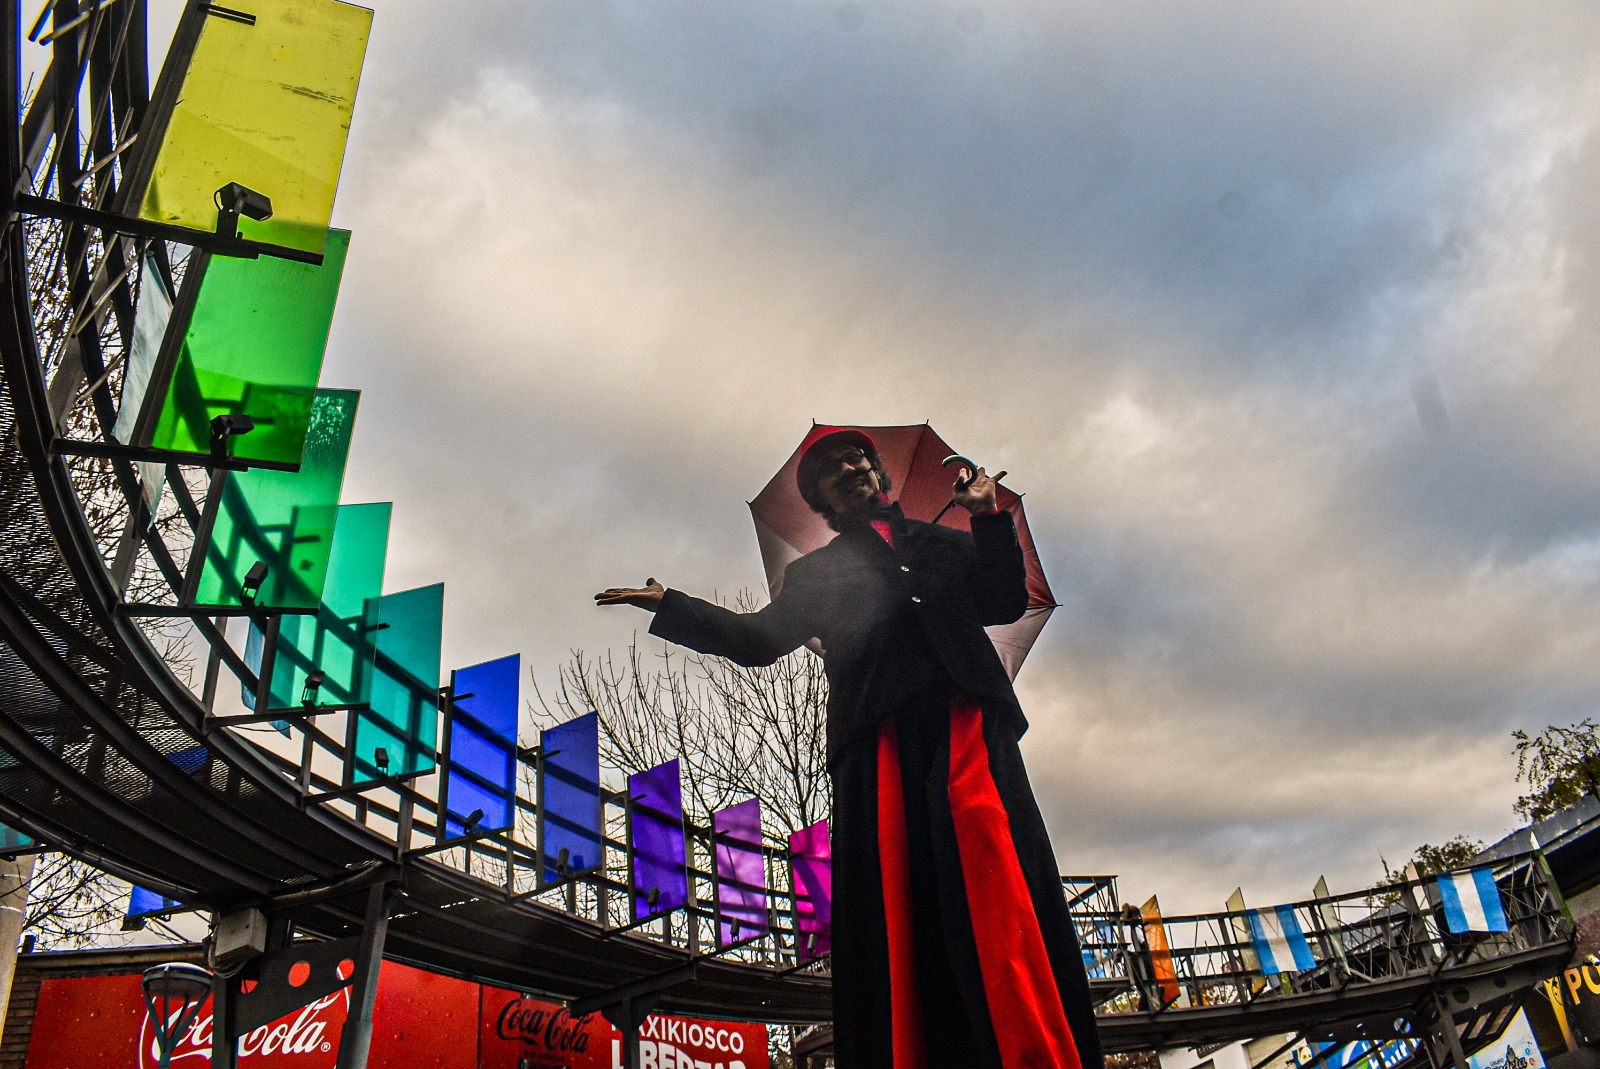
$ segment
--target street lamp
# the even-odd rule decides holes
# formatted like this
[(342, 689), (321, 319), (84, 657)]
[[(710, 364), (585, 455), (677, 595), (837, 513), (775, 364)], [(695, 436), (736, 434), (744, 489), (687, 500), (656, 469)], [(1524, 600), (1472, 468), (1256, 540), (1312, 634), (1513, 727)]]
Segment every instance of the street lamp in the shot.
[[(173, 962), (155, 966), (145, 972), (141, 982), (144, 998), (157, 1042), (159, 1054), (158, 1069), (168, 1069), (173, 1049), (178, 1039), (193, 1023), (212, 988), (214, 976), (211, 971), (195, 964)], [(175, 1023), (173, 1016), (174, 1006), (178, 1009)]]

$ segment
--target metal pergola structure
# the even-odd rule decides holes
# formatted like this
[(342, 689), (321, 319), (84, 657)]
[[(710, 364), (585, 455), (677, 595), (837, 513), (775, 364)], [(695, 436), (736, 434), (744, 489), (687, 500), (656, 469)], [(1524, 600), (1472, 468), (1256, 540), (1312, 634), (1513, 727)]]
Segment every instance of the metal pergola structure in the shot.
[[(223, 677), (259, 694), (262, 682), (228, 638), (225, 619), (183, 613), (178, 602), (209, 482), (232, 467), (224, 455), (158, 458), (115, 442), (111, 434), (139, 296), (137, 263), (149, 252), (178, 268), (195, 248), (226, 257), (272, 253), (234, 235), (183, 230), (135, 218), (127, 185), (156, 150), (139, 136), (151, 108), (144, 0), (50, 0), (35, 23), (24, 25), (19, 0), (0, 0), (3, 199), (0, 210), (0, 686), (0, 819), (114, 874), (220, 917), (253, 907), (268, 920), (267, 957), (316, 942), (355, 962), (352, 1035), (370, 1008), (378, 955), (565, 1001), (576, 1012), (601, 1011), (626, 1030), (652, 1010), (803, 1025), (830, 1019), (827, 962), (803, 963), (795, 939), (793, 892), (781, 875), (782, 848), (769, 852), (770, 933), (721, 954), (715, 946), (710, 829), (689, 828), (692, 897), (688, 909), (637, 928), (626, 921), (621, 798), (607, 797), (606, 861), (598, 871), (552, 885), (540, 881), (541, 858), (528, 830), (539, 798), (519, 792), (512, 829), (447, 837), (434, 796), (412, 777), (352, 788), (326, 769), (344, 760), (346, 740), (307, 717), (294, 719), (298, 757), (218, 719), (212, 703)], [(1296, 905), (1319, 941), (1318, 968), (1265, 977), (1255, 964), (1238, 913), (1165, 918), (1172, 976), (1164, 987), (1143, 937), (1121, 909), (1110, 876), (1066, 881), (1111, 1051), (1290, 1032), (1330, 1042), (1394, 1036), (1400, 1020), (1437, 1066), (1460, 1061), (1462, 1046), (1525, 990), (1565, 962), (1573, 932), (1542, 855), (1533, 852), (1495, 862), (1512, 925), (1508, 934), (1467, 939), (1443, 931), (1424, 882), (1396, 886), (1387, 905), (1362, 894)], [(180, 679), (142, 621), (166, 608), (209, 653), (209, 670), (198, 692)], [(50, 66), (25, 109), (19, 93), (23, 36), (50, 50)], [(162, 460), (167, 501), (152, 515), (136, 467)], [(340, 1065), (364, 1065), (364, 1050), (346, 1046)]]

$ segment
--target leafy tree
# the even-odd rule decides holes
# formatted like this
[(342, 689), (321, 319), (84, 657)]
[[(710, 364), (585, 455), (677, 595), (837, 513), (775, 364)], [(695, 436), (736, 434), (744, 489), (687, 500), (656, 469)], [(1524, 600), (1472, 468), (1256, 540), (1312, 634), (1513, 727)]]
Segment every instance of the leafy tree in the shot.
[(1485, 848), (1485, 843), (1458, 835), (1439, 845), (1424, 843), (1417, 847), (1410, 859), (1396, 869), (1391, 869), (1386, 860), (1380, 855), (1384, 876), (1369, 887), (1368, 902), (1374, 905), (1391, 903), (1397, 900), (1397, 894), (1389, 890), (1391, 886), (1404, 880), (1406, 867), (1414, 864), (1419, 875), (1424, 877), (1464, 867)]
[(1515, 804), (1515, 811), (1526, 820), (1538, 821), (1575, 804), (1586, 794), (1600, 795), (1600, 726), (1588, 717), (1570, 726), (1551, 725), (1535, 736), (1519, 729), (1511, 733), (1516, 742), (1513, 751), (1518, 758), (1517, 777), (1528, 785), (1530, 793), (1520, 797)]

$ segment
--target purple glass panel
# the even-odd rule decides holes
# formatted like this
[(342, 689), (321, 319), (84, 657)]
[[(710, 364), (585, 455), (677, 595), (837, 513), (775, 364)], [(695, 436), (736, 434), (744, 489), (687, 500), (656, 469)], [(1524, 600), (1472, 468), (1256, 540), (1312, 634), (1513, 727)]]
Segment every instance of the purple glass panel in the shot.
[(828, 821), (822, 820), (790, 835), (791, 873), (794, 888), (799, 961), (803, 963), (831, 954), (831, 850)]
[(678, 759), (674, 759), (644, 772), (629, 776), (631, 885), (633, 889), (633, 918), (636, 922), (684, 907), (689, 899), (684, 822)]
[(759, 798), (752, 799), (713, 813), (713, 823), (719, 948), (765, 935), (768, 929), (768, 911)]

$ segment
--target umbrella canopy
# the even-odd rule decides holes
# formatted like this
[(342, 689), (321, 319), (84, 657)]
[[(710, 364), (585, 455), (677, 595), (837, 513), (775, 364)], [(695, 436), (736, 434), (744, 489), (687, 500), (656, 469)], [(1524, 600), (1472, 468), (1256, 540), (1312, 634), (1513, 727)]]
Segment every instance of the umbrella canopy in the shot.
[[(941, 467), (941, 460), (955, 452), (927, 424), (883, 427), (840, 427), (867, 433), (876, 444), (883, 467), (892, 484), (890, 492), (908, 518), (931, 523), (950, 500), (951, 486), (959, 469)], [(750, 504), (771, 595), (778, 595), (786, 568), (792, 561), (830, 542), (836, 533), (803, 502), (796, 485), (796, 473), (803, 450), (804, 441)], [(986, 629), (1012, 679), (1056, 604), (1048, 585), (1023, 512), (1020, 495), (1002, 486), (998, 491), (997, 506), (1013, 515), (1027, 568), (1028, 609), (1019, 621)], [(970, 530), (970, 515), (960, 507), (947, 510), (938, 523), (960, 530)]]

